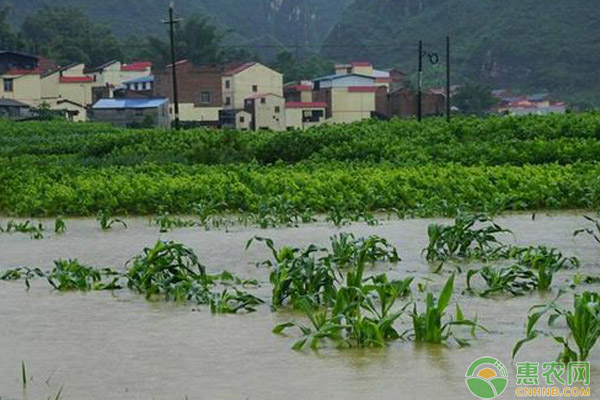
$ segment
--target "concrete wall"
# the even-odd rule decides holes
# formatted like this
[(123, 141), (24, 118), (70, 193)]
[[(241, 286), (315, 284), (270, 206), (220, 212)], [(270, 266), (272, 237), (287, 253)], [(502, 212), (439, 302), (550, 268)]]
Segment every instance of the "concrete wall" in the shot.
[[(41, 101), (41, 77), (37, 74), (27, 74), (25, 75), (3, 75), (0, 81), (0, 97), (6, 98), (22, 102), (34, 107), (39, 105)], [(13, 83), (13, 92), (4, 92), (4, 79), (12, 79)]]
[[(221, 107), (199, 107), (194, 104), (190, 103), (179, 103), (180, 121), (209, 122), (215, 122), (219, 120), (219, 112), (221, 109)], [(171, 105), (170, 109), (173, 109), (173, 105)], [(171, 115), (175, 115), (174, 114), (173, 110)]]
[(376, 108), (376, 94), (373, 92), (350, 92), (348, 88), (334, 88), (321, 90), (314, 92), (314, 100), (318, 102), (325, 102), (328, 106), (326, 116), (331, 123), (346, 123), (358, 121), (365, 119), (371, 118), (371, 114)]
[[(279, 95), (283, 95), (283, 75), (261, 64), (258, 63), (232, 76), (223, 76), (222, 80), (223, 102), (224, 108), (237, 109), (242, 109), (245, 105), (245, 99), (257, 93), (273, 93)], [(226, 104), (226, 98), (230, 98), (230, 105)], [(226, 81), (230, 82), (228, 89)]]
[[(222, 68), (209, 66), (201, 67), (194, 66), (189, 62), (185, 62), (177, 65), (178, 80), (178, 90), (180, 105), (180, 121), (205, 121), (209, 120), (215, 122), (219, 120), (218, 112), (222, 107), (222, 91), (221, 82)], [(160, 71), (155, 71), (154, 76), (154, 95), (169, 98), (173, 103), (172, 94), (172, 72), (170, 68)], [(204, 102), (202, 96), (203, 92), (209, 93), (210, 98), (210, 102)]]
[[(315, 126), (321, 125), (325, 120), (325, 108), (315, 108), (309, 107), (307, 108), (286, 108), (285, 112), (286, 120), (286, 124), (287, 128), (300, 129), (306, 129)], [(310, 113), (317, 112), (321, 112), (323, 116), (319, 121), (304, 121), (304, 115), (306, 112)]]
[(253, 99), (248, 101), (246, 109), (251, 111), (253, 115), (253, 126), (255, 130), (260, 130), (267, 129), (275, 131), (281, 131), (286, 129), (285, 101), (282, 96), (270, 95), (262, 98)]

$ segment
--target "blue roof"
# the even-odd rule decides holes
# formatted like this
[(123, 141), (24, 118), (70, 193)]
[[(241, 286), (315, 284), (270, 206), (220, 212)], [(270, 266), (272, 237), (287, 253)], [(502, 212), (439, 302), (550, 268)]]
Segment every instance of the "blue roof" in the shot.
[(344, 78), (346, 78), (350, 76), (355, 76), (367, 78), (374, 80), (375, 78), (372, 76), (365, 75), (359, 74), (345, 74), (341, 75), (337, 74), (333, 74), (331, 75), (315, 78), (314, 77), (313, 81), (334, 80)]
[(93, 109), (139, 109), (156, 108), (161, 106), (168, 102), (168, 99), (164, 98), (114, 98), (110, 99), (101, 99), (92, 106)]
[(151, 76), (146, 76), (138, 78), (131, 79), (123, 82), (123, 84), (142, 83), (150, 83), (154, 82), (154, 76), (150, 75)]

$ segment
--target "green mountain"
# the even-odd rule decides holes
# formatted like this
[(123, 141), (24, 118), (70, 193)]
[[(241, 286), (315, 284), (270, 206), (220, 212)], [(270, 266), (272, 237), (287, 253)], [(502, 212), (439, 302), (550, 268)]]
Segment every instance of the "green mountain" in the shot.
[[(349, 0), (176, 0), (177, 14), (184, 18), (194, 13), (200, 13), (213, 17), (215, 21), (231, 30), (232, 36), (238, 42), (251, 42), (264, 37), (271, 37), (286, 45), (307, 44), (319, 44), (335, 23)], [(164, 34), (164, 26), (160, 21), (166, 17), (169, 0), (4, 0), (12, 9), (15, 25), (19, 25), (26, 17), (28, 13), (46, 4), (57, 6), (70, 6), (82, 8), (95, 21), (108, 24), (118, 36), (125, 37), (132, 35), (145, 36), (149, 34)]]
[[(455, 79), (469, 78), (485, 82), (495, 87), (508, 87), (519, 90), (549, 91), (572, 100), (600, 103), (600, 17), (597, 0), (354, 0), (346, 9), (339, 21), (324, 42), (323, 53), (333, 59), (340, 61), (355, 59), (371, 60), (383, 66), (400, 66), (411, 74), (416, 70), (418, 53), (417, 43), (422, 38), (427, 52), (436, 52), (442, 60), (445, 54), (445, 35), (450, 34), (453, 44), (452, 56)], [(442, 74), (445, 69), (431, 65), (427, 56), (425, 63), (426, 74)]]

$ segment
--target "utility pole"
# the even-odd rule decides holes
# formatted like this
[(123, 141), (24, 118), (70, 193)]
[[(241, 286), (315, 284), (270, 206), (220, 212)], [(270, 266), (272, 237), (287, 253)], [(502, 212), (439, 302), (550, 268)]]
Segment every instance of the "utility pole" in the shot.
[(450, 36), (447, 36), (446, 39), (446, 119), (448, 123), (451, 121), (451, 94), (450, 71)]
[(418, 65), (418, 84), (417, 103), (418, 101), (417, 109), (417, 113), (418, 121), (421, 122), (422, 118), (422, 84), (423, 64), (422, 60), (423, 56), (423, 43), (421, 39), (419, 42), (419, 46), (418, 50), (419, 54)]
[(171, 2), (169, 8), (169, 19), (165, 21), (164, 19), (162, 23), (168, 24), (170, 29), (171, 57), (172, 79), (172, 86), (174, 101), (174, 129), (177, 130), (180, 128), (179, 113), (179, 108), (178, 85), (177, 80), (176, 59), (175, 36), (175, 25), (179, 23), (182, 19), (174, 19), (174, 2)]

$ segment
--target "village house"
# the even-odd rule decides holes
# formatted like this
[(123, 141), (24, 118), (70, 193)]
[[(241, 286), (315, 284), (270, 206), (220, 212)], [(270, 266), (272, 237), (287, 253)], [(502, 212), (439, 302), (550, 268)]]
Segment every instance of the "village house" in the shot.
[(506, 115), (514, 115), (518, 116), (527, 115), (533, 115), (564, 114), (568, 106), (563, 102), (557, 102), (551, 101), (549, 93), (539, 93), (531, 95), (521, 96), (510, 96), (509, 90), (496, 90), (491, 93), (500, 101), (496, 107), (496, 112)]
[[(259, 63), (251, 62), (235, 65), (229, 65), (222, 75), (223, 108), (220, 112), (220, 126), (235, 128), (240, 128), (240, 113), (249, 112), (246, 108), (246, 100), (253, 100), (255, 96), (269, 94), (277, 96), (283, 100), (283, 75)], [(255, 113), (251, 116), (258, 121), (249, 125), (255, 130), (269, 128), (263, 124), (279, 127), (277, 129), (285, 129), (285, 120), (284, 105), (280, 104), (278, 109), (275, 105), (271, 107), (254, 107)], [(271, 102), (275, 102), (274, 98)]]
[(91, 120), (95, 122), (104, 122), (125, 127), (157, 127), (166, 129), (170, 127), (171, 119), (169, 112), (169, 101), (165, 98), (115, 98), (111, 99), (99, 99), (91, 108)]
[(260, 93), (246, 97), (244, 110), (251, 115), (250, 130), (268, 130), (279, 131), (286, 130), (286, 124), (285, 101), (282, 95), (272, 93)]
[(377, 89), (375, 78), (371, 76), (352, 73), (338, 74), (323, 77), (313, 80), (313, 101), (327, 104), (326, 113), (327, 122), (338, 123), (348, 123), (370, 118), (374, 112), (376, 104), (375, 100), (375, 96)]
[[(179, 103), (179, 113), (180, 121), (188, 124), (207, 125), (219, 125), (219, 111), (223, 108), (222, 85), (222, 76), (226, 67), (216, 65), (200, 66), (195, 66), (188, 60), (182, 60), (175, 64), (177, 74)], [(154, 95), (169, 98), (173, 101), (172, 90), (172, 65), (168, 65), (166, 69), (159, 71), (154, 71)], [(173, 105), (171, 105), (171, 114), (174, 115)]]
[(44, 71), (40, 64), (40, 58), (23, 53), (8, 51), (0, 51), (0, 98), (15, 100), (33, 107), (37, 107), (41, 101), (41, 76)]
[(87, 110), (93, 101), (92, 94), (93, 78), (84, 73), (85, 67), (83, 63), (76, 63), (62, 67), (44, 74), (41, 80), (41, 96), (42, 102), (46, 104), (53, 110), (58, 110), (63, 111), (67, 114), (69, 119), (75, 122), (83, 122), (87, 121)]
[(93, 103), (102, 98), (111, 98), (115, 97), (115, 91), (122, 90), (125, 82), (138, 79), (144, 79), (150, 76), (152, 72), (152, 63), (144, 61), (137, 61), (130, 64), (123, 64), (119, 61), (113, 60), (102, 65), (90, 68), (86, 68), (84, 72), (88, 76), (92, 77), (93, 81), (92, 89), (93, 95)]

